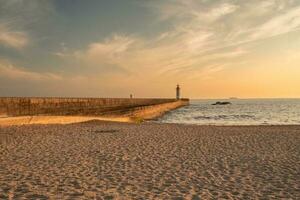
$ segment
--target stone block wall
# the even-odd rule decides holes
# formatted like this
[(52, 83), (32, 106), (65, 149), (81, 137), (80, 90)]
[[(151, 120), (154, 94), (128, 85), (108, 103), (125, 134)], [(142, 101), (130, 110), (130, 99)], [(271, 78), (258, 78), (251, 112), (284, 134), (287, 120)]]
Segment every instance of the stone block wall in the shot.
[[(134, 99), (126, 98), (45, 98), (41, 97), (37, 98), (33, 97), (0, 97), (0, 116), (13, 116), (48, 115), (60, 115), (64, 116), (69, 115), (94, 116), (114, 116), (127, 115), (133, 111), (144, 107), (168, 103), (176, 102), (176, 99), (152, 99), (132, 98)], [(188, 99), (183, 99), (184, 103), (188, 101)]]

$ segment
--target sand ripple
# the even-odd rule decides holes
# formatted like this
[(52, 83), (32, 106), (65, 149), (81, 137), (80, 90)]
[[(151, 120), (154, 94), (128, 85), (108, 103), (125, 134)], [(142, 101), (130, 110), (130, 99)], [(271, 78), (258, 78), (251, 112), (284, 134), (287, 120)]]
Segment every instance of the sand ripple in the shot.
[(162, 124), (137, 124), (91, 122), (71, 125), (35, 125), (0, 128), (0, 199), (194, 199), (282, 199), (300, 199), (300, 126), (233, 127), (193, 126)]

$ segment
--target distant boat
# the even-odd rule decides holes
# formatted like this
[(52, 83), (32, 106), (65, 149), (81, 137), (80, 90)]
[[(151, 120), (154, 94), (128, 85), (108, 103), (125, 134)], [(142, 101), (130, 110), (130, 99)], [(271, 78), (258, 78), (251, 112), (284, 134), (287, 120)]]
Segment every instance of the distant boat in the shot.
[(233, 99), (234, 100), (239, 98), (236, 97), (231, 97), (228, 99)]

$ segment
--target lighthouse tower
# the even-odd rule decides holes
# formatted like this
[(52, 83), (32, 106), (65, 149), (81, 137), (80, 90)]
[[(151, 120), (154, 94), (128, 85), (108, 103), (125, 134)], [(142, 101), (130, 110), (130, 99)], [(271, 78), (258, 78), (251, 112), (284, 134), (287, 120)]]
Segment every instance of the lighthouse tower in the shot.
[(177, 84), (176, 91), (176, 99), (179, 100), (180, 98), (180, 89), (179, 84)]

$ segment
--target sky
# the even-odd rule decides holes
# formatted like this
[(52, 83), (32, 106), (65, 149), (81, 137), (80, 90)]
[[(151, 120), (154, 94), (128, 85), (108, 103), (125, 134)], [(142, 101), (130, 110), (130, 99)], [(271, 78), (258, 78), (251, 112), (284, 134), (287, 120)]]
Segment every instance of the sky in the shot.
[(135, 97), (155, 97), (164, 98), (175, 97), (175, 86), (180, 83), (183, 98), (225, 98), (229, 97), (250, 98), (300, 98), (300, 0), (150, 0), (0, 0), (0, 96), (56, 96), (69, 97), (129, 97), (130, 93)]

